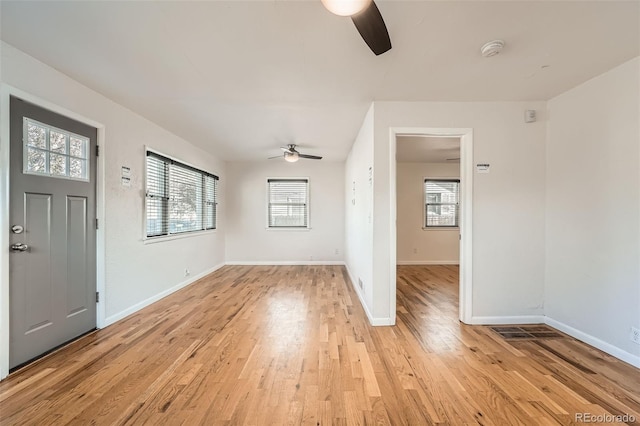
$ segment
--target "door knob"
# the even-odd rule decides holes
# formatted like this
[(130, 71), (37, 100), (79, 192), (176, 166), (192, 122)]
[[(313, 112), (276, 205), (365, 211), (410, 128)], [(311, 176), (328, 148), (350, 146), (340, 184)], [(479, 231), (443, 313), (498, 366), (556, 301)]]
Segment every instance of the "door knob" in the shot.
[(29, 248), (29, 246), (25, 244), (21, 243), (17, 243), (10, 246), (12, 251), (21, 252), (27, 251)]

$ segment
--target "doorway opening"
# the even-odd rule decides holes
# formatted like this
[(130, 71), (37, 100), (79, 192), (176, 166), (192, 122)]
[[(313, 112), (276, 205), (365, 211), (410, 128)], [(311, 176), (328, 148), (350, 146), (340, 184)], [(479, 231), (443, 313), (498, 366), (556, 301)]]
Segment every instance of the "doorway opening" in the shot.
[(460, 162), (460, 137), (440, 137), (420, 135), (399, 135), (397, 139), (396, 153), (397, 169), (397, 264), (396, 275), (397, 315), (400, 320), (418, 333), (424, 328), (431, 330), (439, 324), (458, 319), (459, 289), (459, 260), (460, 242), (459, 238)]
[(458, 264), (458, 320), (470, 324), (472, 316), (472, 215), (473, 137), (471, 129), (393, 128), (391, 132), (390, 145), (391, 153), (390, 182), (392, 207), (391, 252), (392, 289), (391, 310), (395, 317), (396, 305), (397, 265), (449, 265), (452, 272), (456, 272), (454, 265)]

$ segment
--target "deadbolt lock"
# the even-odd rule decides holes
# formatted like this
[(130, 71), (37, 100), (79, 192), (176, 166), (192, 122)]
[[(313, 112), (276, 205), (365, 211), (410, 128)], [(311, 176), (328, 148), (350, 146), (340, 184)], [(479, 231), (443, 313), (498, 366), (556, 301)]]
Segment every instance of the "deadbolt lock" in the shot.
[(21, 234), (24, 230), (24, 228), (20, 225), (13, 225), (11, 229), (13, 233), (17, 234)]

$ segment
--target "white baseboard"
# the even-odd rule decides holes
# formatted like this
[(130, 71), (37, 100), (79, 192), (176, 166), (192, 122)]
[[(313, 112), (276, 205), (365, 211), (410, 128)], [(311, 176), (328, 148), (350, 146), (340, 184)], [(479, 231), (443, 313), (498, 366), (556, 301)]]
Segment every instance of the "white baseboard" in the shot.
[(438, 260), (434, 261), (397, 261), (396, 264), (401, 266), (404, 265), (459, 265), (459, 261), (457, 260)]
[(186, 280), (181, 282), (174, 286), (136, 304), (116, 314), (110, 316), (105, 319), (104, 327), (108, 326), (142, 309), (179, 290), (189, 285), (203, 277), (214, 272), (224, 266), (226, 264), (221, 263), (197, 275), (193, 276)]
[(308, 260), (310, 261), (226, 261), (225, 264), (228, 265), (256, 266), (287, 266), (310, 265), (345, 265), (345, 261), (314, 261)]
[(390, 318), (379, 318), (373, 317), (367, 305), (364, 300), (364, 296), (361, 289), (355, 284), (357, 281), (356, 277), (354, 276), (346, 263), (344, 263), (351, 282), (352, 287), (355, 291), (359, 299), (361, 305), (369, 321), (372, 326), (391, 326), (395, 325), (395, 321)]
[(395, 321), (394, 321), (390, 318), (375, 318), (372, 320), (370, 320), (372, 326), (393, 326), (395, 325)]
[(468, 324), (473, 325), (498, 325), (521, 324), (541, 324), (545, 323), (545, 319), (544, 315), (529, 315), (525, 316), (473, 316)]
[(545, 317), (544, 323), (571, 336), (600, 350), (637, 368), (640, 368), (640, 356), (627, 352), (615, 346), (563, 323), (555, 320), (549, 317)]

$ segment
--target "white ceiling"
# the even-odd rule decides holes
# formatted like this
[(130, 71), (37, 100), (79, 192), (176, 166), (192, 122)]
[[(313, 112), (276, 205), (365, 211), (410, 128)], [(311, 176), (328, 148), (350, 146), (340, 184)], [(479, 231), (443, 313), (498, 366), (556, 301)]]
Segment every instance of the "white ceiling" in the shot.
[(396, 161), (401, 162), (459, 164), (460, 152), (460, 137), (410, 136), (398, 136), (396, 148)]
[[(296, 142), (304, 153), (322, 155), (328, 160), (344, 160), (356, 136), (369, 104), (374, 100), (459, 101), (546, 100), (639, 54), (640, 1), (521, 1), (376, 1), (390, 31), (393, 49), (379, 57), (372, 55), (349, 19), (332, 15), (318, 1), (108, 1), (34, 2), (1, 0), (1, 39), (225, 160), (260, 160), (279, 153), (279, 145)], [(484, 42), (500, 37), (507, 43), (502, 55), (483, 59), (478, 50)]]

